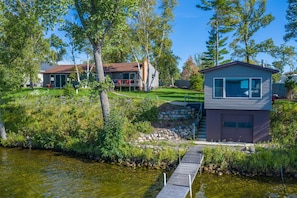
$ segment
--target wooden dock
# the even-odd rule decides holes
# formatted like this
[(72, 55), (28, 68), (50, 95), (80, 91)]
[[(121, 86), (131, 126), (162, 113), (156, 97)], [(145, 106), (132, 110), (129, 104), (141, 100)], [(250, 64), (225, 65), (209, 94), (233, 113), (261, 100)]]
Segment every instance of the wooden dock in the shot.
[(157, 198), (185, 198), (189, 192), (190, 191), (189, 184), (189, 175), (191, 175), (191, 184), (192, 184), (196, 176), (202, 162), (203, 161), (202, 148), (201, 146), (194, 146), (189, 148), (188, 152), (187, 152), (174, 172), (171, 176), (167, 183), (160, 192), (157, 196)]

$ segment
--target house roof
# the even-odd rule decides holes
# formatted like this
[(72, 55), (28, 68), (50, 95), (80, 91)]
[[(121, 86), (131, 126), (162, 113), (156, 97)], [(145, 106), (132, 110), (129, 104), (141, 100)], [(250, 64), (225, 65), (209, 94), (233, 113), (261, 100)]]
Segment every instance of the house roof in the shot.
[[(108, 73), (121, 72), (136, 72), (138, 71), (138, 67), (137, 63), (110, 63), (106, 64), (103, 64), (104, 68), (104, 72)], [(73, 71), (74, 65), (59, 65), (49, 69), (44, 72), (46, 74), (68, 74), (72, 72)], [(87, 65), (85, 64), (81, 64), (77, 66), (80, 66), (83, 70), (87, 70)], [(142, 64), (140, 64), (140, 67), (142, 67)]]
[(44, 74), (68, 74), (72, 72), (74, 67), (73, 65), (57, 65), (59, 66), (55, 66), (45, 71)]
[[(131, 63), (114, 63), (104, 64), (104, 70), (106, 73), (121, 72), (137, 72), (138, 70), (138, 64), (135, 62)], [(140, 67), (142, 67), (142, 64), (140, 64)]]
[(278, 70), (265, 67), (257, 65), (247, 63), (239, 61), (235, 61), (230, 63), (220, 65), (213, 67), (201, 70), (198, 72), (204, 73), (202, 74), (217, 70), (229, 67), (236, 66), (238, 65), (252, 68), (265, 71), (272, 73), (276, 73), (280, 72)]

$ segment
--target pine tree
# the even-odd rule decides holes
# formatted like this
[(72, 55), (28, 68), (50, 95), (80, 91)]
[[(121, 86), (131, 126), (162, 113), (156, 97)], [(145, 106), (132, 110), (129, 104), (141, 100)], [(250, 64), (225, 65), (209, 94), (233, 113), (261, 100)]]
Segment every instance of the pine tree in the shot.
[[(221, 53), (225, 54), (228, 53), (227, 49), (218, 49), (223, 46), (228, 38), (226, 37), (223, 38), (221, 35), (225, 33), (227, 33), (233, 30), (233, 26), (232, 28), (233, 22), (232, 17), (231, 17), (233, 13), (233, 0), (201, 0), (201, 4), (196, 5), (196, 7), (206, 11), (214, 11), (214, 15), (211, 17), (210, 22), (211, 28), (209, 40), (206, 44), (207, 44), (207, 46), (208, 52), (204, 54), (205, 56), (206, 66), (208, 67), (212, 65), (219, 65), (219, 60), (223, 57), (219, 54)], [(214, 59), (214, 64), (212, 64), (213, 62), (213, 57)]]
[(251, 0), (235, 0), (236, 4), (235, 9), (237, 10), (233, 14), (233, 21), (236, 21), (235, 27), (235, 31), (234, 36), (235, 38), (231, 44), (232, 49), (233, 48), (234, 52), (231, 56), (236, 56), (244, 59), (249, 64), (252, 58), (254, 61), (256, 57), (259, 52), (269, 52), (274, 46), (272, 39), (268, 39), (257, 44), (253, 38), (254, 34), (262, 28), (264, 28), (272, 22), (275, 18), (270, 14), (266, 14), (266, 0), (257, 0), (259, 1)]
[(212, 29), (209, 33), (209, 39), (206, 43), (207, 51), (203, 53), (203, 57), (201, 59), (203, 68), (207, 68), (212, 67), (216, 65), (216, 56), (218, 60), (218, 64), (222, 64), (230, 61), (225, 59), (224, 55), (226, 55), (229, 53), (226, 47), (226, 42), (228, 38), (229, 37), (221, 38), (222, 37), (220, 34), (219, 39), (218, 46), (218, 50), (216, 50), (216, 42), (217, 44), (216, 35), (216, 31), (213, 27)]

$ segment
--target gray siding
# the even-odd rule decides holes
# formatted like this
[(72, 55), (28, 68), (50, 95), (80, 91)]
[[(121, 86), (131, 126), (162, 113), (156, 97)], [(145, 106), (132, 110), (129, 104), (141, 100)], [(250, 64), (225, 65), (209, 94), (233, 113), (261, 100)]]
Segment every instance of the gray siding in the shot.
[[(271, 98), (272, 96), (271, 90), (272, 88), (272, 84), (271, 73), (266, 71), (260, 70), (254, 68), (250, 68), (245, 66), (236, 65), (236, 66), (224, 68), (217, 70), (212, 71), (205, 73), (205, 83), (204, 87), (205, 93), (205, 109), (223, 109), (246, 110), (271, 110), (272, 106)], [(237, 77), (258, 77), (262, 78), (262, 98), (213, 98), (213, 79), (218, 77), (220, 78)]]

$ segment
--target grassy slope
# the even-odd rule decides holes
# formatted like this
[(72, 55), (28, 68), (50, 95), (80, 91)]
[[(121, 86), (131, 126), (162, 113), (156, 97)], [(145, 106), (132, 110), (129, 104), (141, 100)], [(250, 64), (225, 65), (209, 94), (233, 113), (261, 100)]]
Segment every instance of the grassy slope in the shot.
[[(186, 89), (170, 88), (158, 88), (160, 89), (153, 90), (149, 92), (137, 91), (121, 91), (109, 92), (109, 98), (111, 99), (119, 97), (142, 98), (144, 98), (149, 97), (157, 100), (161, 102), (170, 101), (177, 101), (182, 102), (186, 99), (187, 102), (203, 102), (204, 98), (204, 93)], [(62, 96), (63, 94), (63, 89), (53, 89), (41, 88), (37, 88), (33, 90), (25, 88), (13, 93), (9, 95), (11, 97), (9, 98), (26, 96), (41, 95), (45, 95)], [(83, 96), (90, 96), (91, 94), (91, 90), (89, 89), (79, 89), (78, 96), (77, 94), (78, 97)]]
[(183, 102), (186, 96), (186, 101), (191, 102), (201, 102), (204, 100), (204, 96), (203, 92), (199, 92), (191, 90), (186, 89), (168, 88), (158, 88), (160, 89), (153, 90), (149, 92), (136, 91), (134, 92), (115, 92), (132, 98), (142, 98), (149, 97), (162, 101), (176, 101)]

